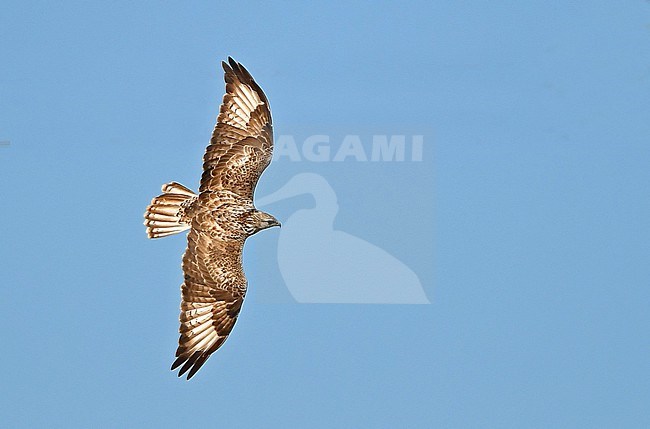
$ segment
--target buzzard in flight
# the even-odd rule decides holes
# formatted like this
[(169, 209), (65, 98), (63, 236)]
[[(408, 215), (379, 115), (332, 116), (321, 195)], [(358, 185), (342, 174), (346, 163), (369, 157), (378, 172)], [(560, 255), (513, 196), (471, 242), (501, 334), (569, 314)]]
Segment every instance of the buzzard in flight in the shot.
[(183, 185), (173, 182), (163, 185), (161, 195), (153, 199), (146, 211), (144, 224), (149, 238), (159, 238), (188, 230), (188, 245), (182, 260), (184, 281), (181, 287), (180, 340), (172, 370), (180, 367), (179, 377), (187, 372), (187, 380), (192, 377), (212, 354), (225, 342), (237, 319), (248, 287), (242, 265), (242, 251), (247, 238), (259, 231), (280, 224), (272, 215), (257, 210), (253, 204), (254, 190), (260, 176), (271, 160), (273, 147), (271, 114), (267, 98), (250, 74), (242, 65), (230, 58), (223, 65), (225, 73), (226, 91), (212, 136), (203, 158), (203, 170), (198, 195)]

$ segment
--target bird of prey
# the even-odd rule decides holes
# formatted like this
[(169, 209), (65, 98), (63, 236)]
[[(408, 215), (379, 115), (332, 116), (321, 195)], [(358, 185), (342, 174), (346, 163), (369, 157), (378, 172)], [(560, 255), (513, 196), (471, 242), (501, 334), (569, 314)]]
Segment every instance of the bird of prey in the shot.
[(261, 230), (281, 224), (272, 215), (257, 210), (253, 204), (253, 195), (258, 179), (271, 160), (273, 147), (272, 123), (269, 103), (262, 90), (243, 66), (229, 57), (227, 62), (222, 63), (225, 74), (226, 91), (212, 136), (203, 158), (203, 170), (198, 194), (178, 183), (172, 182), (162, 186), (162, 194), (152, 200), (144, 215), (148, 238), (159, 238), (189, 230), (187, 237), (188, 245), (182, 260), (184, 281), (181, 287), (180, 338), (172, 371), (180, 366), (179, 377), (186, 373), (188, 381), (225, 341), (231, 332), (239, 314), (247, 289), (247, 284), (242, 265), (242, 252), (246, 239)]

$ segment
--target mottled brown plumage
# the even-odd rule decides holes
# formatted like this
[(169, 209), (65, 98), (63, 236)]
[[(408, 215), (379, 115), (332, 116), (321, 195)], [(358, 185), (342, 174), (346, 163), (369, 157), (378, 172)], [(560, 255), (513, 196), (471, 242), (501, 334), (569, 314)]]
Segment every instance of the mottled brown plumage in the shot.
[(246, 293), (247, 283), (242, 266), (242, 252), (246, 238), (265, 228), (280, 225), (273, 216), (255, 209), (253, 205), (253, 193), (259, 177), (271, 160), (273, 145), (271, 114), (267, 98), (246, 69), (231, 58), (224, 64), (226, 90), (212, 137), (203, 159), (203, 171), (198, 195), (174, 181), (162, 187), (163, 194), (153, 199), (145, 214), (148, 238), (159, 238), (189, 229), (188, 246), (182, 261), (184, 280), (181, 288), (180, 339), (172, 371), (180, 366), (179, 377), (188, 372), (187, 379), (191, 378), (228, 337), (237, 319)]

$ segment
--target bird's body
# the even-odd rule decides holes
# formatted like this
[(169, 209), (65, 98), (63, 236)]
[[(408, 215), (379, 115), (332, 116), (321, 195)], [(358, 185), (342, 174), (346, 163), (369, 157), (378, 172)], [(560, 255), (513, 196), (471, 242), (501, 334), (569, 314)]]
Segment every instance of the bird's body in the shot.
[(263, 229), (280, 224), (273, 216), (255, 209), (253, 202), (254, 189), (261, 174), (271, 160), (273, 143), (270, 109), (265, 95), (244, 67), (230, 58), (229, 62), (224, 64), (226, 89), (215, 129), (203, 159), (203, 171), (198, 195), (182, 185), (172, 182), (162, 187), (163, 194), (153, 199), (145, 214), (148, 238), (159, 238), (188, 230), (188, 246), (182, 260), (184, 281), (181, 287), (180, 340), (172, 370), (180, 366), (179, 377), (188, 371), (188, 380), (224, 342), (235, 324), (246, 293), (247, 284), (242, 265), (242, 255), (245, 239)]

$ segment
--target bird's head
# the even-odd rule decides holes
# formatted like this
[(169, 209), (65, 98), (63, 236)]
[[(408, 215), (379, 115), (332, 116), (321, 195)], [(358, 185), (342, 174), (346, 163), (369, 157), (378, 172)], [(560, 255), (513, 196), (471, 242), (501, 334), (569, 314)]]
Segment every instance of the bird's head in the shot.
[(277, 226), (281, 226), (280, 222), (273, 216), (267, 213), (255, 209), (246, 213), (244, 220), (244, 228), (246, 232), (249, 236), (254, 234), (262, 230), (272, 227)]

